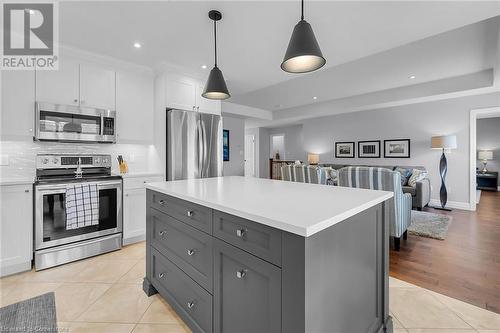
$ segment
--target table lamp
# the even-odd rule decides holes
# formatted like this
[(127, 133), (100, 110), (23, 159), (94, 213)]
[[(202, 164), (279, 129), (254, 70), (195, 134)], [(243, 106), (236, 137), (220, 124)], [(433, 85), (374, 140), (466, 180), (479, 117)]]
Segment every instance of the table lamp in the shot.
[(437, 209), (451, 211), (451, 209), (446, 208), (447, 198), (447, 191), (445, 183), (445, 180), (447, 172), (447, 160), (445, 154), (445, 149), (457, 149), (457, 141), (455, 135), (449, 135), (447, 136), (435, 136), (431, 138), (431, 149), (442, 149), (442, 154), (440, 160), (439, 168), (441, 181), (440, 194), (441, 207), (434, 207)]
[(317, 165), (319, 162), (319, 155), (317, 154), (310, 154), (312, 153), (308, 154), (308, 164), (313, 165)]
[(478, 159), (482, 161), (483, 165), (483, 167), (482, 172), (485, 173), (488, 171), (486, 167), (488, 159), (489, 160), (493, 160), (493, 151), (487, 150), (482, 150), (478, 152)]

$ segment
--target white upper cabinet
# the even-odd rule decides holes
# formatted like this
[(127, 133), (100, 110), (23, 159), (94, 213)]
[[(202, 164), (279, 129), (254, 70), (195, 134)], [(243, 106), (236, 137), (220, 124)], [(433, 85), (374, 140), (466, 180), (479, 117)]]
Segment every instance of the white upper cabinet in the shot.
[(31, 138), (33, 135), (33, 131), (35, 96), (35, 72), (31, 70), (23, 71), (7, 70), (0, 73), (1, 78), (0, 117), (0, 138), (5, 139), (9, 137)]
[(204, 84), (198, 80), (185, 76), (173, 74), (166, 74), (166, 107), (176, 109), (216, 114), (221, 115), (221, 110), (220, 101), (215, 101), (206, 99), (201, 96), (204, 88)]
[(153, 108), (154, 95), (153, 80), (153, 75), (140, 73), (126, 72), (117, 72), (116, 77), (116, 100), (117, 122), (117, 132), (118, 136), (117, 141), (122, 143), (131, 142), (135, 142), (152, 143), (154, 131)]
[(92, 65), (84, 64), (80, 64), (80, 105), (86, 107), (94, 107), (115, 110), (116, 78), (116, 74), (114, 71)]
[(167, 75), (166, 88), (166, 101), (167, 107), (175, 109), (188, 110), (196, 110), (196, 81), (189, 78), (175, 75)]
[(58, 104), (74, 105), (79, 106), (79, 63), (71, 58), (61, 57), (58, 70), (41, 70), (36, 72), (36, 100), (40, 102), (48, 102)]
[(207, 99), (201, 96), (204, 90), (204, 85), (202, 84), (198, 84), (198, 88), (196, 96), (197, 100), (197, 109), (199, 112), (215, 114), (220, 115), (221, 113), (221, 101), (217, 100), (213, 100)]

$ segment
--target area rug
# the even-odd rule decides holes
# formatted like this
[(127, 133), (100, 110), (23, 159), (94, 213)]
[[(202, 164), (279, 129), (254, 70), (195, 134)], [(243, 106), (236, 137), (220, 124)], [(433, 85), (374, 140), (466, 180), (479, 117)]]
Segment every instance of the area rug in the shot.
[(447, 234), (450, 223), (453, 217), (444, 215), (426, 212), (411, 210), (411, 218), (412, 222), (408, 229), (408, 233), (419, 236), (431, 238), (435, 239), (444, 240)]
[(32, 298), (0, 308), (0, 332), (18, 333), (21, 332), (33, 332), (56, 333), (57, 329), (56, 311), (54, 293), (51, 292)]

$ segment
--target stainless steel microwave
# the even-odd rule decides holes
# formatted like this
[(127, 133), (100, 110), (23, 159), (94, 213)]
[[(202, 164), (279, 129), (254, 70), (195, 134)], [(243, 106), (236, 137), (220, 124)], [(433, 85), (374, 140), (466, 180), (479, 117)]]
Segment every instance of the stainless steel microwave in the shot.
[(73, 106), (40, 102), (35, 102), (35, 140), (42, 140), (66, 142), (83, 142), (112, 143), (116, 143), (116, 112), (111, 110)]

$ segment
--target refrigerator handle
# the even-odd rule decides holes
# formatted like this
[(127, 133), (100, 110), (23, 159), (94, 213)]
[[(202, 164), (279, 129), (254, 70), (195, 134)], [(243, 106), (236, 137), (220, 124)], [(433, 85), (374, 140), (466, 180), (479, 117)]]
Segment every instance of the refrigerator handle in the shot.
[(198, 173), (198, 178), (203, 178), (203, 150), (203, 139), (201, 125), (201, 120), (197, 120), (196, 125), (197, 136), (198, 152), (197, 156), (198, 160), (197, 159)]
[(208, 151), (208, 149), (207, 144), (208, 146), (207, 133), (205, 123), (206, 122), (202, 121), (201, 126), (202, 126), (203, 140), (203, 167), (204, 177), (207, 176), (209, 176), (208, 169), (209, 165), (209, 161), (207, 160), (209, 156)]

